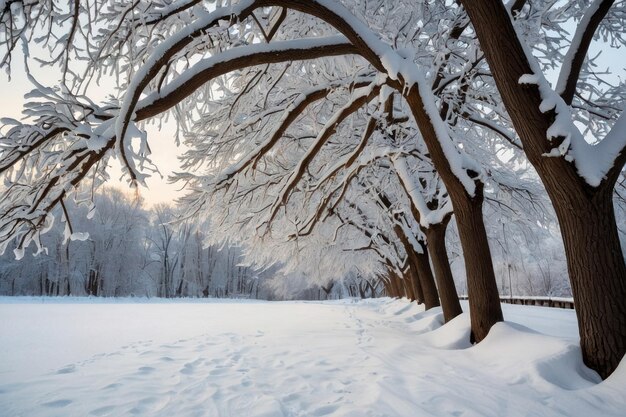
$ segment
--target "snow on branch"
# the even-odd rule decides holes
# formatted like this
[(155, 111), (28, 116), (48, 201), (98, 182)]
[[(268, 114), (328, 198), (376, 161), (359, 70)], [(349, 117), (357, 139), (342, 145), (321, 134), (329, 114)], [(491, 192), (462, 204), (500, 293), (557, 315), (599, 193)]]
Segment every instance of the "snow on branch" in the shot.
[(325, 98), (334, 91), (340, 88), (344, 88), (348, 91), (370, 85), (374, 80), (371, 78), (360, 78), (351, 82), (346, 82), (342, 81), (329, 84), (325, 86), (314, 88), (308, 91), (302, 93), (294, 99), (284, 111), (280, 120), (273, 132), (260, 145), (238, 161), (222, 171), (217, 177), (214, 184), (219, 187), (236, 175), (242, 172), (250, 166), (254, 169), (260, 159), (270, 151), (283, 136), (289, 127), (294, 123), (296, 119), (302, 115), (306, 108), (315, 102)]
[(190, 95), (199, 87), (216, 77), (246, 67), (263, 64), (276, 63), (293, 60), (304, 60), (336, 55), (357, 54), (357, 50), (341, 36), (324, 37), (287, 41), (279, 41), (268, 44), (257, 44), (238, 47), (225, 51), (220, 54), (202, 60), (184, 72), (171, 82), (165, 85), (158, 91), (150, 94), (138, 102), (135, 112), (137, 120), (143, 120), (155, 116), (168, 110)]
[(576, 91), (576, 87), (582, 67), (588, 51), (597, 29), (602, 21), (609, 11), (615, 0), (594, 0), (589, 6), (578, 25), (570, 46), (563, 60), (563, 62), (555, 90), (563, 99), (567, 104), (571, 104)]
[(197, 38), (209, 36), (206, 31), (218, 25), (220, 21), (227, 20), (228, 22), (245, 19), (253, 10), (250, 6), (254, 4), (253, 0), (239, 2), (236, 7), (220, 8), (204, 17), (197, 20), (169, 37), (156, 47), (140, 68), (136, 72), (128, 84), (126, 95), (122, 101), (116, 121), (116, 133), (119, 151), (123, 164), (127, 167), (132, 180), (136, 180), (139, 174), (134, 168), (127, 156), (126, 133), (141, 95), (146, 87), (169, 62), (172, 57), (181, 51)]
[(337, 126), (354, 113), (361, 107), (377, 97), (381, 87), (381, 82), (384, 82), (384, 78), (373, 83), (369, 86), (354, 90), (350, 101), (336, 112), (327, 122), (315, 139), (314, 143), (300, 160), (295, 168), (293, 173), (288, 177), (275, 202), (265, 223), (271, 224), (278, 213), (281, 206), (285, 204), (289, 196), (303, 176), (314, 158), (321, 150), (331, 136), (335, 133)]
[(434, 210), (430, 209), (424, 196), (426, 192), (416, 178), (415, 174), (411, 173), (405, 157), (402, 155), (392, 159), (393, 166), (404, 189), (407, 192), (412, 204), (414, 204), (419, 213), (419, 218), (417, 219), (422, 227), (427, 228), (431, 225), (441, 223), (445, 217), (452, 213), (452, 208), (451, 203), (447, 200), (438, 208)]
[(562, 157), (575, 165), (579, 175), (592, 187), (599, 187), (606, 178), (611, 170), (621, 170), (624, 161), (618, 163), (618, 157), (623, 154), (626, 143), (626, 136), (624, 111), (606, 137), (599, 143), (594, 145), (587, 142), (574, 123), (569, 107), (560, 95), (555, 92), (542, 74), (525, 74), (520, 79), (518, 83), (528, 85), (537, 85), (542, 99), (539, 110), (543, 113), (551, 111), (555, 113), (554, 121), (546, 133), (546, 138), (550, 143), (555, 143), (555, 147), (543, 155), (547, 157)]

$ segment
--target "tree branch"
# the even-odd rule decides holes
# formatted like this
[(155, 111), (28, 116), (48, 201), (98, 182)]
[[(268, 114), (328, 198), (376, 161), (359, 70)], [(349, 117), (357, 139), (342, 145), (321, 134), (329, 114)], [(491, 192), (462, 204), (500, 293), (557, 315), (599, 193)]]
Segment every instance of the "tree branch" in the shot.
[(563, 99), (568, 105), (571, 104), (576, 91), (576, 87), (582, 67), (592, 40), (597, 29), (613, 4), (615, 0), (595, 0), (588, 8), (577, 28), (568, 52), (565, 56), (557, 84), (555, 90)]

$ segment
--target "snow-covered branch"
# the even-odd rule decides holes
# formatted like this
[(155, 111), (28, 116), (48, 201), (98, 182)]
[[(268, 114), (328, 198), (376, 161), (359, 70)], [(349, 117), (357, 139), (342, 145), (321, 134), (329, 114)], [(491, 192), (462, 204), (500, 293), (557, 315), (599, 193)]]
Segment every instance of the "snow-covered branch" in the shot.
[(555, 90), (563, 99), (567, 104), (571, 104), (574, 97), (581, 70), (588, 51), (597, 29), (609, 11), (615, 0), (594, 0), (589, 6), (578, 24), (577, 28), (567, 52), (564, 58)]

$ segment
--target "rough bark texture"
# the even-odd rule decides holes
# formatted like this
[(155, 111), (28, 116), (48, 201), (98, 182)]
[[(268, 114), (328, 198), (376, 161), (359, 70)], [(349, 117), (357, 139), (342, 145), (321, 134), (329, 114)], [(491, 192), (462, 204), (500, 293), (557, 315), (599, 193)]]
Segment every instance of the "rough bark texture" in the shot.
[(606, 378), (615, 370), (626, 353), (626, 271), (615, 221), (612, 192), (608, 190), (598, 193), (591, 198), (583, 198), (577, 202), (575, 211), (566, 199), (553, 200), (560, 226), (566, 252), (568, 267), (581, 339), (581, 347), (585, 364)]
[(451, 167), (434, 129), (433, 121), (429, 117), (425, 110), (424, 105), (417, 86), (412, 86), (406, 95), (407, 101), (429, 151), (432, 160), (448, 191), (455, 215), (461, 244), (464, 254), (469, 299), (472, 334), (472, 340), (478, 342), (485, 338), (492, 325), (503, 320), (498, 291), (489, 246), (482, 216), (482, 182), (477, 179), (475, 195), (469, 196), (463, 185), (452, 171)]
[(398, 276), (394, 271), (390, 269), (388, 272), (388, 275), (392, 292), (391, 296), (394, 297), (401, 297), (405, 294), (402, 293), (404, 292), (402, 287), (401, 289), (401, 284), (400, 280)]
[(414, 251), (412, 255), (417, 271), (419, 277), (419, 281), (422, 288), (424, 299), (425, 308), (429, 309), (440, 305), (437, 288), (435, 282), (430, 264), (426, 245), (422, 245), (422, 249), (423, 253), (419, 253)]
[(448, 222), (433, 225), (425, 230), (427, 239), (428, 249), (438, 287), (444, 318), (446, 323), (462, 313), (462, 311), (459, 300), (447, 253), (445, 241), (445, 235)]
[(414, 266), (410, 262), (409, 267), (409, 274), (413, 287), (417, 303), (420, 304), (424, 303), (424, 298), (423, 293), (417, 272)]
[(402, 281), (405, 289), (405, 293), (407, 298), (411, 301), (416, 301), (416, 295), (414, 291), (414, 286), (410, 275), (407, 269), (407, 273), (404, 273)]
[(422, 254), (416, 252), (402, 228), (398, 224), (393, 228), (404, 248), (407, 255), (410, 270), (413, 277), (417, 277), (415, 288), (419, 287), (421, 292), (420, 297), (423, 301), (427, 310), (440, 305), (437, 290), (430, 265), (426, 245), (422, 245)]
[[(470, 304), (470, 314), (472, 333), (471, 338), (473, 342), (479, 342), (486, 337), (492, 325), (503, 320), (500, 302), (492, 263), (492, 259), (486, 233), (482, 211), (482, 198), (466, 199), (457, 199), (453, 203), (460, 241), (468, 243), (463, 245), (463, 253), (467, 275), (468, 300)], [(477, 191), (482, 197), (482, 189)]]
[(584, 362), (606, 379), (613, 371), (626, 353), (626, 267), (618, 237), (611, 197), (616, 179), (624, 164), (623, 152), (601, 185), (595, 188), (588, 185), (577, 175), (575, 167), (562, 158), (549, 158), (541, 156), (557, 144), (546, 141), (546, 132), (552, 122), (553, 114), (539, 112), (539, 106), (542, 99), (536, 86), (520, 86), (518, 81), (521, 76), (532, 72), (525, 54), (502, 2), (498, 0), (462, 0), (474, 27), (496, 82), (504, 103), (523, 144), (526, 155), (537, 171), (543, 182), (557, 214), (565, 247), (569, 274), (578, 318)]

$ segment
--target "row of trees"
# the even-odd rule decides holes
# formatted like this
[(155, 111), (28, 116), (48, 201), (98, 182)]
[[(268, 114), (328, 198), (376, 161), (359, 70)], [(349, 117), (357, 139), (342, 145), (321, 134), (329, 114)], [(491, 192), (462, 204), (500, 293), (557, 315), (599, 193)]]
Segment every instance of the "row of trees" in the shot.
[[(226, 245), (204, 247), (204, 236), (210, 229), (201, 230), (191, 221), (177, 222), (177, 211), (169, 206), (160, 205), (150, 209), (143, 207), (140, 198), (131, 198), (116, 189), (106, 188), (95, 196), (93, 210), (69, 200), (65, 208), (74, 228), (82, 231), (69, 236), (60, 221), (42, 239), (47, 251), (35, 257), (25, 253), (26, 261), (16, 260), (13, 253), (7, 251), (0, 259), (0, 295), (63, 295), (167, 297), (228, 297), (265, 298), (272, 294), (262, 285), (267, 275), (243, 265), (243, 250)], [(63, 216), (61, 212), (55, 211), (55, 215)]]
[[(40, 234), (49, 228), (51, 211), (70, 196), (74, 187), (88, 180), (98, 184), (106, 177), (107, 160), (114, 155), (121, 160), (130, 183), (140, 183), (153, 169), (143, 122), (170, 116), (176, 120), (189, 150), (183, 157), (183, 172), (175, 176), (190, 192), (183, 202), (188, 214), (211, 218), (216, 238), (232, 236), (255, 250), (252, 257), (259, 265), (282, 259), (287, 275), (300, 271), (317, 278), (346, 275), (356, 264), (383, 283), (389, 292), (406, 293), (431, 307), (441, 304), (446, 321), (461, 313), (446, 243), (446, 228), (453, 217), (463, 257), (473, 340), (479, 343), (502, 317), (494, 266), (484, 214), (502, 216), (510, 209), (539, 231), (547, 227), (553, 206), (563, 239), (568, 271), (577, 311), (584, 362), (607, 378), (626, 353), (626, 269), (613, 207), (614, 190), (626, 161), (626, 123), (623, 81), (597, 71), (589, 49), (594, 39), (603, 38), (607, 46), (623, 47), (624, 2), (611, 0), (573, 1), (430, 0), (414, 1), (243, 0), (211, 3), (195, 0), (76, 2), (63, 10), (51, 0), (6, 2), (2, 15), (6, 66), (19, 41), (46, 45), (51, 54), (45, 62), (61, 70), (61, 83), (54, 89), (37, 84), (27, 111), (29, 123), (9, 121), (0, 168), (10, 187), (1, 207), (0, 239), (18, 242), (18, 250), (32, 243), (40, 247)], [(97, 104), (87, 98), (98, 79), (112, 73), (120, 91), (106, 103)], [(556, 69), (559, 75), (553, 87), (543, 74)]]
[[(97, 193), (92, 208), (68, 200), (66, 207), (74, 228), (83, 231), (72, 238), (65, 235), (64, 223), (56, 223), (42, 239), (47, 251), (35, 257), (27, 251), (24, 255), (28, 261), (17, 260), (13, 251), (6, 251), (0, 258), (0, 295), (61, 295), (177, 297), (238, 297), (272, 299), (329, 299), (347, 297), (370, 298), (384, 295), (415, 298), (415, 293), (406, 291), (401, 277), (393, 275), (393, 286), (371, 274), (365, 274), (358, 268), (344, 275), (308, 276), (299, 270), (284, 275), (278, 263), (260, 270), (245, 265), (246, 252), (240, 248), (221, 244), (206, 247), (206, 235), (210, 229), (193, 220), (179, 221), (180, 209), (162, 205), (147, 209), (137, 197), (131, 197), (114, 188), (105, 188)], [(494, 265), (501, 279), (498, 283), (500, 294), (508, 295), (571, 296), (559, 243), (553, 233), (545, 230), (542, 244), (527, 240), (529, 233), (534, 240), (541, 237), (523, 225), (506, 223), (500, 220), (487, 223), (490, 240), (498, 243), (494, 255)], [(453, 254), (452, 269), (456, 269), (456, 287), (465, 295), (461, 261), (458, 241), (453, 228), (448, 231), (447, 252)], [(544, 259), (538, 248), (544, 249), (554, 246)]]

